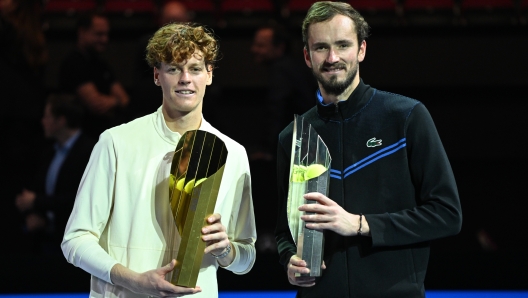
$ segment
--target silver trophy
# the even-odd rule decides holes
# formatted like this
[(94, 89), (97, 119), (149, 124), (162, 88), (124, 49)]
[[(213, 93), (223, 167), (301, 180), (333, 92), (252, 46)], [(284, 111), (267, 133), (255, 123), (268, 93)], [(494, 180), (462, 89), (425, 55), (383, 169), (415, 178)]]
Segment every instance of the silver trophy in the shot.
[[(287, 206), (288, 224), (297, 248), (297, 256), (304, 260), (311, 272), (307, 274), (298, 274), (298, 276), (322, 276), (321, 266), (323, 261), (324, 237), (323, 232), (306, 228), (304, 222), (299, 218), (303, 213), (297, 209), (304, 204), (315, 204), (318, 202), (311, 200), (305, 200), (303, 195), (312, 192), (318, 192), (328, 197), (328, 189), (329, 183), (331, 158), (327, 147), (310, 123), (309, 123), (302, 117), (298, 115), (294, 115), (294, 124), (293, 131), (289, 186)], [(306, 212), (305, 214), (315, 214)]]

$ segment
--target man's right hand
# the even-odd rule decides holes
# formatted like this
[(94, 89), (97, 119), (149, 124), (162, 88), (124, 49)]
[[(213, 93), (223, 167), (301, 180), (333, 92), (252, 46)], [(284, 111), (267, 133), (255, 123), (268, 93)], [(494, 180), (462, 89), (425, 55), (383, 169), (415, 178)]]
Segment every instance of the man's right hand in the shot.
[(145, 294), (150, 296), (159, 297), (179, 297), (196, 293), (201, 292), (201, 287), (191, 288), (176, 286), (166, 280), (165, 279), (165, 275), (171, 272), (174, 268), (176, 264), (176, 260), (172, 260), (169, 264), (160, 268), (147, 271), (139, 274), (117, 263), (112, 269), (111, 274), (112, 281), (113, 283), (129, 289), (137, 293)]
[[(295, 276), (296, 273), (308, 273), (311, 271), (305, 266), (307, 266), (306, 262), (294, 254), (290, 259), (290, 261), (288, 265), (288, 269), (287, 273), (289, 282), (293, 285), (304, 287), (310, 287), (315, 285), (315, 277), (305, 276)], [(324, 262), (322, 263), (322, 269), (326, 269)]]

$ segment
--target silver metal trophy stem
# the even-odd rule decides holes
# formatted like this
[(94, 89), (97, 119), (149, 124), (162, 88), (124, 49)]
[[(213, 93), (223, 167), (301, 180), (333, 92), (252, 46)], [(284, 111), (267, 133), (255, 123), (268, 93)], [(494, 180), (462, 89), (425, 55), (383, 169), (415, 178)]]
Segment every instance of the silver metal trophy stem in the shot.
[(322, 231), (313, 230), (306, 227), (305, 223), (300, 219), (301, 213), (298, 209), (302, 204), (316, 204), (316, 201), (309, 200), (305, 200), (303, 195), (310, 192), (318, 192), (327, 196), (328, 195), (329, 177), (331, 158), (327, 147), (312, 126), (302, 117), (295, 115), (292, 142), (292, 150), (290, 172), (290, 178), (287, 208), (288, 222), (292, 236), (297, 246), (297, 256), (304, 260), (311, 272), (307, 274), (299, 274), (299, 276), (321, 276), (322, 273), (321, 268), (323, 260), (324, 250), (324, 235)]

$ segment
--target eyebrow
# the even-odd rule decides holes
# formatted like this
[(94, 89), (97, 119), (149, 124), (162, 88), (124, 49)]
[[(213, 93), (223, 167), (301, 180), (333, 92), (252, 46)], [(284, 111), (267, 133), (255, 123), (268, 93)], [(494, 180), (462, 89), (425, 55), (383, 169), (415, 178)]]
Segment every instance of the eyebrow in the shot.
[(310, 46), (314, 48), (317, 47), (324, 46), (328, 46), (328, 43), (324, 42), (316, 42), (314, 43)]
[(343, 40), (339, 40), (334, 43), (340, 45), (343, 44), (353, 44), (355, 43), (351, 40), (345, 39)]
[[(334, 44), (340, 45), (347, 44), (351, 45), (355, 43), (351, 40), (345, 39), (342, 40), (339, 40), (334, 42)], [(330, 44), (326, 42), (316, 42), (312, 44), (312, 47), (328, 46)]]
[[(206, 64), (199, 63), (195, 63), (197, 62), (189, 64), (188, 65), (189, 68), (194, 67), (201, 67), (205, 65)], [(175, 64), (177, 63), (170, 63), (172, 64), (167, 64), (168, 67), (171, 67), (182, 68), (186, 65)]]

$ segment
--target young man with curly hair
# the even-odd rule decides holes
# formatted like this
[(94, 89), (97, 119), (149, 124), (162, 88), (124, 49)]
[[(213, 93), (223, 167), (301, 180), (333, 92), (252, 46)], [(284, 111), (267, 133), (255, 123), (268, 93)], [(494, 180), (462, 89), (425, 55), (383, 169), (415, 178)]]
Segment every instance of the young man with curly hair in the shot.
[[(147, 61), (153, 69), (154, 84), (161, 87), (163, 97), (161, 107), (154, 113), (105, 131), (95, 147), (79, 188), (74, 208), (67, 226), (62, 244), (63, 253), (69, 262), (92, 274), (90, 297), (178, 297), (190, 294), (202, 297), (218, 297), (216, 271), (219, 266), (238, 274), (248, 273), (254, 263), (256, 234), (251, 193), (249, 166), (245, 149), (240, 145), (211, 126), (202, 116), (203, 97), (207, 85), (212, 84), (212, 73), (218, 50), (217, 42), (211, 33), (202, 27), (183, 24), (169, 24), (159, 29), (150, 40), (147, 47)], [(175, 268), (174, 249), (171, 245), (170, 207), (168, 195), (169, 173), (175, 148), (182, 135), (187, 131), (197, 129), (203, 130), (214, 134), (224, 142), (229, 151), (214, 213), (207, 218), (208, 225), (202, 228), (202, 240), (206, 242), (205, 254), (201, 266), (196, 288), (177, 287), (168, 281), (166, 276)]]

